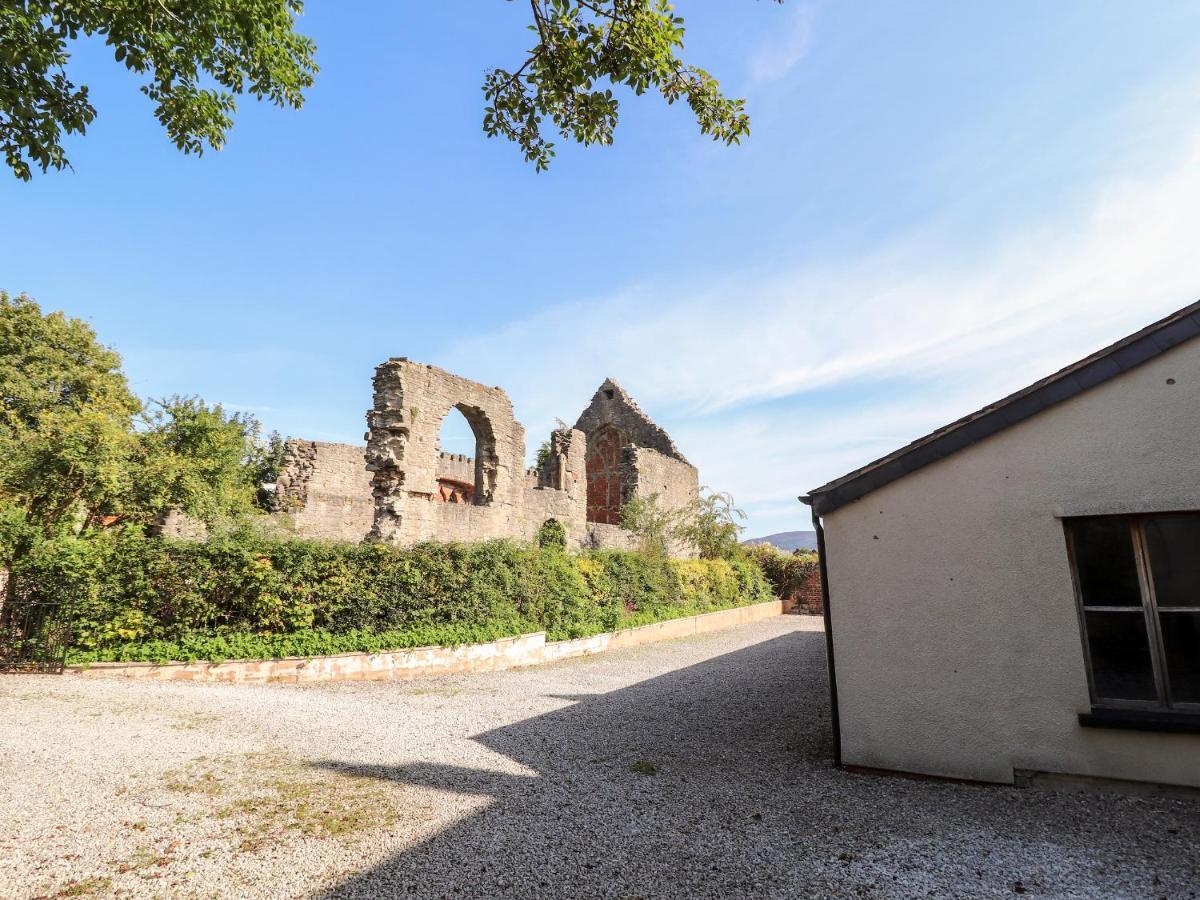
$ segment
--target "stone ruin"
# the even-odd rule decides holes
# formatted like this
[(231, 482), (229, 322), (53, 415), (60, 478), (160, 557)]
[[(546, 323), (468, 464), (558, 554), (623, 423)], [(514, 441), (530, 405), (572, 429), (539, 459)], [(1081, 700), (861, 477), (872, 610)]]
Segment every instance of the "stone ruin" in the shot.
[[(405, 358), (392, 358), (375, 369), (373, 408), (367, 413), (366, 447), (291, 439), (276, 487), (278, 514), (301, 537), (354, 542), (368, 538), (403, 545), (426, 541), (470, 541), (494, 538), (532, 539), (545, 521), (555, 519), (565, 527), (570, 545), (583, 548), (630, 548), (632, 535), (620, 527), (620, 507), (630, 499), (657, 494), (664, 508), (684, 507), (698, 495), (698, 473), (669, 438), (612, 378), (603, 382), (573, 428), (559, 428), (550, 434), (548, 461), (539, 470), (527, 469), (525, 429), (515, 420), (511, 403), (505, 392)], [(474, 457), (442, 452), (438, 439), (443, 421), (453, 408), (462, 412), (477, 441)], [(677, 555), (690, 555), (688, 548), (675, 547)]]

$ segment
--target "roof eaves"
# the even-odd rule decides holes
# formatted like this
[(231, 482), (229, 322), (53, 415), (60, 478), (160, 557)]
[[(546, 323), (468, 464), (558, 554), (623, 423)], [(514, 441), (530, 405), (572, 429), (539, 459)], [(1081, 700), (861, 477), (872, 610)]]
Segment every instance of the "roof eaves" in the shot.
[(1027, 419), (1038, 413), (1132, 369), (1191, 339), (1200, 336), (1200, 302), (1196, 302), (1023, 389), (941, 428), (863, 467), (811, 491), (802, 498), (819, 515), (841, 507), (891, 482)]

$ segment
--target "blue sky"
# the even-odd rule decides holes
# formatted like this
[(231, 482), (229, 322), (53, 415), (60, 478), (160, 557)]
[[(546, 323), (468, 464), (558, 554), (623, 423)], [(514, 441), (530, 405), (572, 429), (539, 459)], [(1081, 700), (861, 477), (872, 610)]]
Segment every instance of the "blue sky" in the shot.
[(493, 0), (438, 4), (311, 1), (301, 27), (318, 41), (321, 72), (304, 110), (287, 112), (245, 101), (223, 152), (183, 158), (165, 139), (134, 79), (98, 43), (78, 46), (72, 73), (90, 85), (100, 116), (84, 139), (69, 142), (75, 172), (1, 182), (0, 287), (87, 319), (123, 356), (134, 387), (145, 396), (188, 393), (254, 412), (269, 429), (320, 440), (361, 440), (373, 366), (389, 356), (409, 356), (509, 390), (533, 450), (559, 417), (571, 423), (604, 377), (615, 376), (675, 438), (711, 487), (731, 490), (750, 515), (748, 534), (810, 527), (796, 496), (1171, 311), (1200, 296), (1200, 5), (1063, 2), (873, 4), (678, 0), (688, 24), (686, 57), (716, 73), (729, 93), (747, 97), (754, 131), (741, 147), (716, 146), (697, 134), (685, 107), (625, 96), (615, 146), (582, 150), (563, 144), (550, 172), (536, 175), (512, 146), (481, 134), (483, 70), (516, 62), (527, 42), (522, 5)]

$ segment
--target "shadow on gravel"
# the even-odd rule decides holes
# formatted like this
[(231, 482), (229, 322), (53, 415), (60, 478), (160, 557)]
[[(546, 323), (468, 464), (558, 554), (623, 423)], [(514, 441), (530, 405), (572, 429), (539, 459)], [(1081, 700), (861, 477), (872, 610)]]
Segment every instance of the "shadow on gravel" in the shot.
[[(1200, 804), (1058, 794), (856, 775), (832, 769), (823, 634), (796, 632), (605, 694), (570, 697), (572, 706), (475, 736), (475, 740), (533, 770), (531, 776), (441, 765), (359, 766), (327, 760), (319, 767), (394, 782), (492, 798), (480, 812), (328, 890), (326, 898), (375, 897), (876, 897), (1011, 897), (1015, 892), (1059, 896), (1195, 896), (1200, 877)], [(1153, 840), (1130, 842), (1130, 834), (1154, 834)]]
[(822, 633), (796, 632), (605, 694), (562, 697), (576, 702), (567, 708), (475, 736), (475, 740), (539, 773), (533, 777), (438, 765), (356, 766), (329, 761), (319, 765), (336, 771), (494, 798), (486, 810), (328, 892), (327, 897), (399, 895), (488, 897), (506, 895), (562, 896), (595, 895), (617, 888), (616, 896), (639, 896), (635, 883), (657, 895), (686, 869), (710, 870), (730, 848), (694, 844), (691, 835), (716, 815), (736, 843), (763, 829), (763, 812), (746, 794), (747, 779), (779, 788), (797, 766), (828, 768), (831, 749)]

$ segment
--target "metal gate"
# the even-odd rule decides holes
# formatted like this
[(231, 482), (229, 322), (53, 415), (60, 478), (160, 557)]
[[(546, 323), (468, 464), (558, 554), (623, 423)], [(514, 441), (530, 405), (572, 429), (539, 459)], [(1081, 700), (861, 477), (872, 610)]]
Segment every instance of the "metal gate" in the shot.
[(71, 637), (71, 615), (65, 604), (28, 601), (10, 593), (6, 598), (0, 592), (0, 672), (27, 672), (62, 673)]

